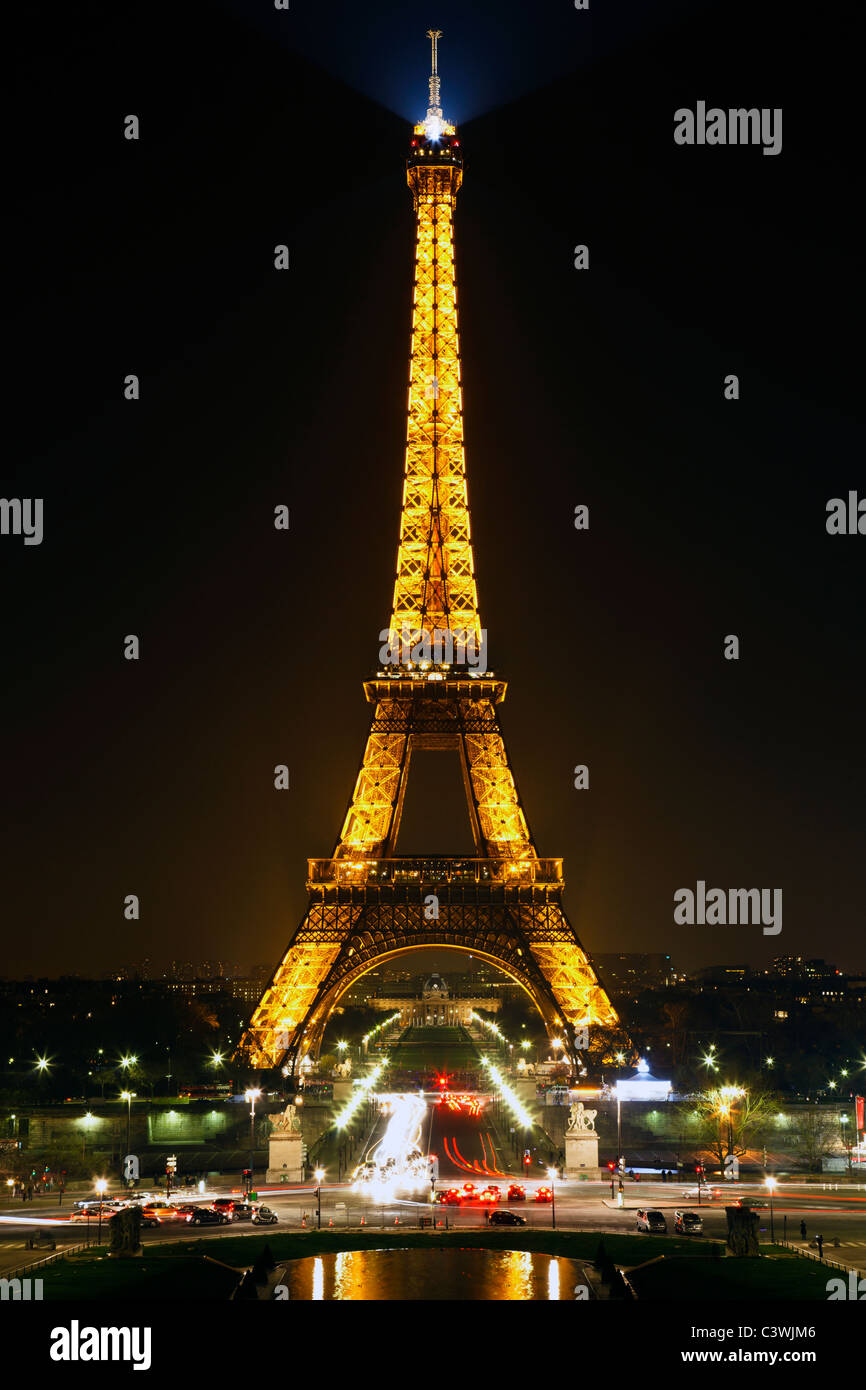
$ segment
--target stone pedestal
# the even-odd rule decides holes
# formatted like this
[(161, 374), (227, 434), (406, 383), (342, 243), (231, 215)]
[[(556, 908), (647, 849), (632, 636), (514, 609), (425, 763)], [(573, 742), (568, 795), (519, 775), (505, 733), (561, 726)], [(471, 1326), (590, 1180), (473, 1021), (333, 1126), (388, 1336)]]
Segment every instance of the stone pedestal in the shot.
[(590, 1171), (593, 1177), (598, 1177), (598, 1136), (594, 1131), (565, 1133), (565, 1170), (567, 1179)]
[(284, 1132), (276, 1131), (269, 1136), (269, 1158), (266, 1181), (269, 1184), (282, 1182), (293, 1183), (303, 1181), (302, 1144), (301, 1132)]

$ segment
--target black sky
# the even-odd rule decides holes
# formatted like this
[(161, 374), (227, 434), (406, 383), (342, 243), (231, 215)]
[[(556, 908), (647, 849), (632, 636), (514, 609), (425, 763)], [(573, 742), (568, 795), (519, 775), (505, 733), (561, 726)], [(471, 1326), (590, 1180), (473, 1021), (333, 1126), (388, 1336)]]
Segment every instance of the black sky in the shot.
[[(413, 237), (405, 170), (407, 72), (424, 114), (427, 26), (442, 27), (443, 105), (464, 116), (465, 183), (458, 202), (457, 245), (469, 483), (480, 599), (494, 669), (511, 683), (502, 719), (539, 852), (565, 855), (568, 910), (589, 950), (666, 950), (685, 966), (801, 953), (864, 969), (863, 537), (828, 537), (825, 502), (866, 484), (854, 421), (861, 296), (853, 45), (811, 6), (654, 5), (563, 16), (566, 5), (501, 5), (494, 40), (486, 4), (363, 9), (377, 64), (366, 63), (346, 6), (296, 6), (278, 21), (267, 6), (84, 6), (26, 39), (16, 89), (7, 419), (21, 442), (5, 453), (1, 495), (45, 497), (45, 541), (37, 548), (0, 536), (4, 668), (3, 973), (99, 972), (147, 956), (275, 961), (304, 909), (304, 858), (331, 852), (361, 756), (368, 715), (360, 689), (388, 620), (401, 494)], [(674, 146), (673, 110), (696, 102), (784, 108), (783, 153)], [(712, 885), (784, 888), (784, 932), (674, 927), (673, 892), (702, 878)], [(141, 374), (143, 400), (121, 400), (125, 373)], [(122, 660), (124, 634), (141, 634), (142, 661)], [(123, 896), (141, 896), (141, 923), (123, 922)], [(742, 660), (722, 660), (724, 634), (740, 634)], [(291, 506), (289, 535), (272, 530), (273, 506)], [(273, 271), (273, 246), (291, 245), (291, 271)], [(141, 115), (142, 140), (122, 140), (126, 113)], [(291, 791), (272, 790), (274, 764), (290, 765)], [(590, 765), (590, 792), (572, 790), (574, 764)], [(591, 506), (590, 532), (573, 531), (575, 504)], [(741, 401), (723, 401), (722, 380), (740, 374)], [(571, 267), (577, 242), (590, 245), (590, 272)], [(526, 55), (514, 62), (508, 18)]]

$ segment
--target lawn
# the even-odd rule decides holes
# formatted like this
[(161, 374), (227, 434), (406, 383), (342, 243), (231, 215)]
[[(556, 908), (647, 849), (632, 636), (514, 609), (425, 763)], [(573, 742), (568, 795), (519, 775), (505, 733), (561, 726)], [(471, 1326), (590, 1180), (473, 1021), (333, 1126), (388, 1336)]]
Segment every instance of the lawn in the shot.
[(759, 1256), (724, 1260), (703, 1261), (687, 1258), (661, 1261), (645, 1268), (630, 1271), (628, 1276), (641, 1300), (757, 1301), (800, 1300), (827, 1300), (826, 1282), (833, 1272), (803, 1259)]

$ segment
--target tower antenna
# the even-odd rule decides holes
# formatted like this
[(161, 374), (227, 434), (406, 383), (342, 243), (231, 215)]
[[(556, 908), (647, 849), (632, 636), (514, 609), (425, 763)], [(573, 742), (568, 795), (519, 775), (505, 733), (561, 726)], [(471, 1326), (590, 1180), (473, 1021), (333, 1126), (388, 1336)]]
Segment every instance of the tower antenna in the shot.
[(431, 41), (432, 58), (431, 75), (429, 79), (429, 91), (430, 101), (428, 111), (428, 117), (433, 116), (441, 118), (442, 114), (440, 103), (440, 80), (438, 74), (438, 41), (442, 36), (442, 31), (427, 30), (427, 36)]

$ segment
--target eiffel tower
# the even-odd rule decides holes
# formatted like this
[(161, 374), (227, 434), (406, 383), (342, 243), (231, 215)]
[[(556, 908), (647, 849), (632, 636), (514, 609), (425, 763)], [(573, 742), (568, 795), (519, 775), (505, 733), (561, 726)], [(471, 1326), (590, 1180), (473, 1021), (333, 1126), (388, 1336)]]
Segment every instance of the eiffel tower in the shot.
[[(538, 857), (516, 786), (497, 715), (507, 684), (486, 669), (486, 636), (479, 619), (466, 484), (452, 220), (464, 162), (456, 127), (442, 117), (437, 66), (438, 31), (430, 31), (432, 59), (427, 118), (413, 128), (407, 170), (417, 224), (407, 441), (401, 522), (392, 615), (377, 675), (362, 686), (373, 712), (368, 739), (340, 838), (330, 858), (308, 860), (309, 907), (249, 1022), (239, 1052), (257, 1069), (286, 1065), (289, 1075), (318, 1054), (327, 1020), (343, 993), (368, 970), (415, 948), (457, 948), (496, 965), (524, 988), (572, 1061), (584, 1046), (583, 1029), (615, 1026), (619, 1020), (562, 908), (562, 860)], [(430, 749), (458, 751), (475, 847), (475, 858), (396, 857), (397, 839), (413, 751)]]

